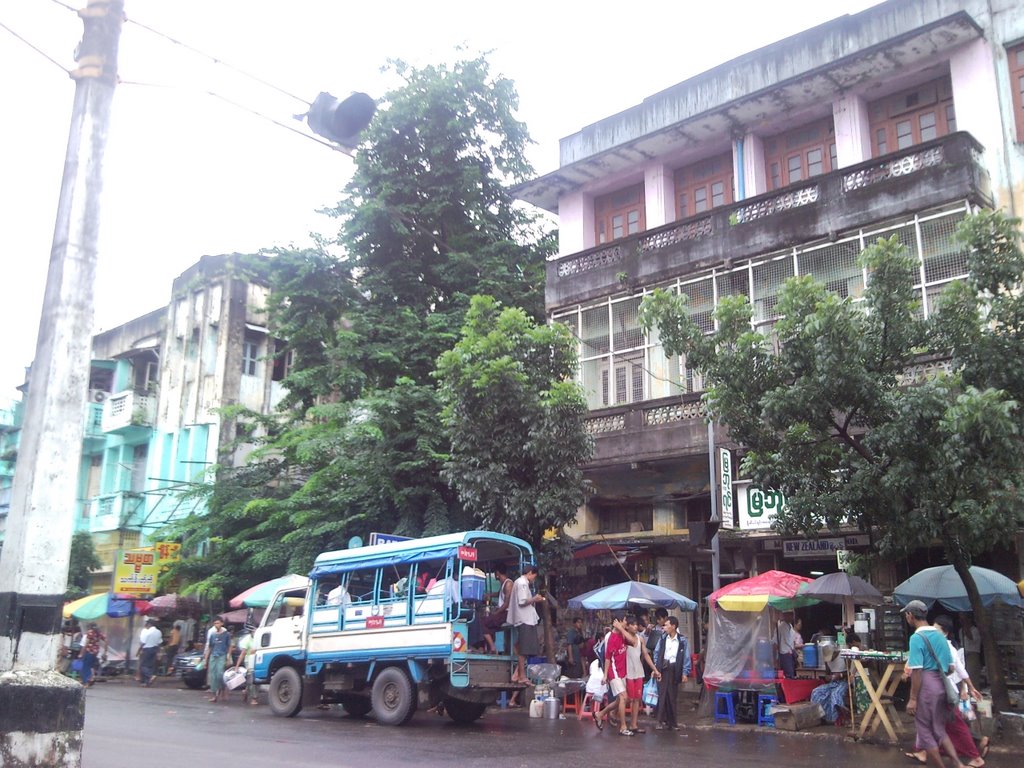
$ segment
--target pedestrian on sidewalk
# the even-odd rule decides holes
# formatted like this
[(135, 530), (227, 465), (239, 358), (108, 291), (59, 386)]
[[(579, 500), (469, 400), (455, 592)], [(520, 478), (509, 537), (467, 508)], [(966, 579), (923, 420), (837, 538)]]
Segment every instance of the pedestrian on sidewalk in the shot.
[(139, 636), (139, 648), (137, 654), (139, 661), (139, 669), (136, 680), (147, 687), (151, 686), (156, 670), (157, 656), (163, 641), (162, 633), (157, 627), (158, 620), (154, 617), (147, 617), (144, 627)]
[(659, 681), (658, 704), (656, 715), (658, 730), (678, 730), (677, 702), (680, 682), (691, 672), (691, 660), (687, 639), (678, 633), (678, 617), (668, 616), (663, 626), (664, 630), (654, 654), (655, 678)]
[(911, 672), (911, 690), (905, 712), (914, 716), (918, 745), (925, 753), (928, 761), (936, 768), (944, 768), (939, 746), (953, 759), (955, 768), (964, 768), (946, 731), (946, 722), (950, 713), (946, 698), (944, 677), (952, 668), (952, 659), (948, 644), (941, 632), (927, 622), (927, 607), (921, 600), (911, 600), (901, 611), (913, 633), (910, 639), (908, 660), (906, 666)]
[[(84, 687), (89, 688), (94, 684), (96, 671), (100, 660), (106, 661), (108, 652), (108, 642), (106, 636), (101, 632), (97, 623), (93, 622), (89, 626), (82, 640), (82, 662), (81, 679)], [(103, 646), (102, 656), (100, 656), (100, 646), (101, 642)]]
[(227, 660), (231, 647), (231, 634), (224, 628), (222, 618), (216, 617), (207, 635), (203, 661), (208, 670), (207, 679), (211, 695), (208, 700), (214, 702), (221, 700), (226, 701), (227, 693), (223, 678)]
[(646, 733), (646, 729), (639, 727), (638, 717), (642, 702), (645, 665), (653, 671), (656, 667), (639, 633), (639, 624), (637, 618), (630, 616), (626, 618), (626, 623), (623, 633), (627, 646), (626, 694), (632, 703), (631, 730), (637, 734)]
[(604, 652), (605, 662), (604, 669), (606, 682), (614, 699), (602, 708), (594, 717), (595, 725), (601, 730), (612, 709), (616, 708), (619, 727), (619, 735), (632, 737), (634, 732), (627, 727), (625, 707), (627, 696), (626, 676), (627, 672), (626, 651), (627, 645), (624, 633), (626, 622), (624, 614), (616, 614), (612, 621), (612, 630), (606, 639)]

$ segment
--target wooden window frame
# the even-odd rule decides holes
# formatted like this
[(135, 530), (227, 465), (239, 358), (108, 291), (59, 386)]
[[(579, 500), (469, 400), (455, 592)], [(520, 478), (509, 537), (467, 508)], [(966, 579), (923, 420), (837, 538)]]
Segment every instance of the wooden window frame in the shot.
[[(765, 147), (765, 170), (770, 192), (798, 183), (803, 183), (815, 177), (835, 170), (836, 159), (834, 122), (831, 117), (825, 117), (764, 139)], [(813, 164), (820, 166), (821, 170), (812, 174), (810, 170)], [(820, 157), (812, 164), (811, 155), (820, 151)]]
[[(943, 76), (877, 100), (869, 105), (869, 130), (872, 146), (872, 158), (905, 150), (922, 143), (943, 137), (956, 130), (956, 118), (950, 77)], [(934, 136), (923, 138), (922, 118), (930, 115), (934, 116)], [(909, 136), (909, 143), (899, 146), (900, 136)], [(922, 96), (928, 100), (916, 107), (911, 101), (920, 100)], [(933, 91), (935, 98), (930, 98)]]
[[(646, 229), (645, 208), (645, 190), (643, 181), (594, 198), (595, 244), (600, 246), (628, 236), (642, 232)], [(615, 222), (617, 217), (621, 218), (622, 232), (618, 237), (614, 236)], [(635, 222), (635, 229), (629, 226)]]
[(675, 212), (677, 220), (701, 214), (723, 205), (727, 205), (735, 201), (733, 160), (731, 152), (725, 152), (690, 164), (676, 170), (674, 176), (675, 198)]
[(1024, 41), (1007, 49), (1007, 60), (1010, 79), (1012, 100), (1016, 130), (1016, 141), (1024, 144)]

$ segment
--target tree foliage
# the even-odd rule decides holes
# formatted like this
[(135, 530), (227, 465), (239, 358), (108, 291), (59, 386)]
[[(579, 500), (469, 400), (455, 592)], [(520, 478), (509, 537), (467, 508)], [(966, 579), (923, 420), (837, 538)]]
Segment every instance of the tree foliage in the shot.
[(451, 454), (444, 470), (465, 506), (485, 528), (514, 534), (541, 548), (544, 532), (571, 523), (583, 501), (584, 484), (581, 467), (592, 454), (592, 442), (582, 423), (587, 413), (586, 402), (573, 378), (576, 368), (576, 344), (563, 324), (538, 325), (519, 308), (503, 308), (492, 297), (474, 296), (459, 342), (439, 359), (437, 372), (444, 404), (443, 419), (450, 432)]
[(74, 533), (71, 542), (67, 589), (67, 595), (69, 599), (82, 596), (91, 592), (91, 584), (92, 572), (102, 567), (102, 563), (96, 553), (91, 535), (86, 531), (79, 531)]
[[(1024, 262), (1019, 245), (1019, 222), (985, 212), (966, 220), (958, 233), (968, 252), (971, 278), (946, 289), (937, 318), (925, 321), (918, 308), (918, 263), (895, 239), (875, 242), (860, 257), (870, 276), (862, 304), (836, 296), (808, 275), (789, 280), (780, 291), (777, 321), (769, 336), (751, 328), (751, 308), (744, 298), (724, 298), (717, 311), (718, 331), (706, 337), (686, 314), (686, 297), (658, 292), (640, 308), (645, 327), (658, 327), (668, 354), (687, 353), (689, 363), (706, 374), (708, 413), (725, 424), (745, 452), (743, 467), (760, 486), (782, 489), (789, 503), (775, 522), (781, 531), (813, 535), (852, 522), (874, 533), (880, 553), (889, 555), (940, 542), (965, 583), (986, 642), (986, 659), (998, 658), (969, 567), (973, 557), (1012, 537), (1024, 522), (1021, 488), (1024, 481), (1024, 417), (1017, 398), (1024, 394), (1020, 353)], [(914, 381), (907, 377), (914, 365), (930, 358), (951, 359), (951, 373)], [(990, 677), (996, 698), (1007, 696), (997, 663)]]
[(397, 61), (391, 67), (404, 83), (385, 96), (355, 158), (355, 171), (338, 204), (327, 211), (341, 222), (338, 240), (302, 251), (281, 251), (271, 260), (272, 326), (294, 354), (284, 411), (269, 418), (234, 411), (231, 416), (249, 424), (259, 447), (244, 468), (217, 467), (213, 481), (202, 489), (207, 513), (178, 525), (177, 532), (197, 552), (201, 541), (211, 541), (212, 553), (207, 558), (187, 557), (168, 576), (185, 580), (190, 590), (216, 597), (287, 570), (304, 572), (319, 551), (345, 547), (350, 536), (378, 530), (416, 536), (475, 526), (442, 472), (450, 450), (437, 385), (432, 376), (438, 357), (457, 342), (473, 294), (486, 293), (536, 319), (543, 314), (544, 261), (554, 242), (533, 217), (514, 205), (508, 186), (532, 175), (524, 154), (530, 138), (514, 115), (518, 98), (510, 80), (492, 74), (484, 56), (452, 64), (415, 69)]

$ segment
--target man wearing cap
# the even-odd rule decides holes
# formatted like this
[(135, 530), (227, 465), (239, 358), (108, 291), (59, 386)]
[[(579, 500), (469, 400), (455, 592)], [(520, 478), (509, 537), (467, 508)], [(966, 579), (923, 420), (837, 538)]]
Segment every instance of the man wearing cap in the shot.
[(157, 619), (153, 617), (147, 617), (144, 627), (139, 636), (139, 648), (137, 654), (139, 661), (139, 672), (136, 678), (139, 682), (148, 687), (152, 684), (155, 674), (157, 657), (163, 640), (161, 632), (157, 627)]
[(909, 653), (906, 669), (910, 671), (911, 689), (906, 711), (915, 717), (918, 747), (925, 751), (928, 761), (938, 768), (945, 768), (939, 749), (940, 745), (958, 768), (964, 768), (945, 730), (949, 707), (946, 700), (944, 676), (950, 671), (952, 660), (948, 644), (941, 632), (927, 622), (927, 607), (921, 600), (912, 600), (902, 610), (908, 625), (913, 631), (909, 645)]

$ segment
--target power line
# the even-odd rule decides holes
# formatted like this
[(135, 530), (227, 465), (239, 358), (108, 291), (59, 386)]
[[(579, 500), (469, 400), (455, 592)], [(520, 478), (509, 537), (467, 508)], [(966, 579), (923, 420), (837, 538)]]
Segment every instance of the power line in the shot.
[(164, 84), (125, 80), (119, 80), (119, 84), (155, 88), (176, 89), (201, 93), (220, 100), (236, 108), (249, 113), (314, 142), (351, 157), (351, 152), (345, 148), (304, 132), (291, 125), (231, 99), (211, 90)]
[[(126, 15), (124, 20), (191, 52), (208, 59), (216, 64), (223, 66), (249, 79), (288, 97), (303, 103), (309, 106), (310, 102), (258, 76), (234, 66), (214, 55), (207, 53), (169, 35), (146, 24)], [(60, 0), (51, 0), (56, 4), (78, 14), (78, 9)]]
[(50, 62), (59, 68), (66, 74), (70, 74), (70, 70), (45, 52), (27, 40), (19, 34), (2, 22), (0, 22), (0, 26), (21, 42)]

